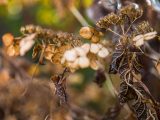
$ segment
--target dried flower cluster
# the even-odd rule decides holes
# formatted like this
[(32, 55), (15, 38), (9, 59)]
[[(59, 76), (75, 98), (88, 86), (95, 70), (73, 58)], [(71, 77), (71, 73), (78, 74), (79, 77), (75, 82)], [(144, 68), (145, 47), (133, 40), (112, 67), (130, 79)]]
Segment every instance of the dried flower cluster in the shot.
[[(128, 5), (130, 6), (123, 7), (117, 12), (117, 16), (114, 12), (102, 18), (97, 22), (97, 26), (101, 28), (104, 28), (119, 36), (119, 39), (117, 40), (115, 48), (113, 52), (112, 59), (109, 70), (110, 75), (111, 74), (119, 74), (121, 79), (120, 89), (119, 94), (119, 99), (121, 103), (122, 104), (127, 103), (133, 110), (133, 111), (137, 116), (138, 120), (151, 119), (151, 118), (156, 119), (160, 119), (159, 107), (158, 109), (156, 108), (158, 104), (157, 103), (153, 98), (148, 89), (144, 84), (139, 77), (136, 76), (143, 74), (140, 72), (144, 70), (144, 66), (142, 64), (143, 61), (140, 60), (140, 57), (147, 56), (145, 52), (145, 48), (141, 47), (145, 45), (144, 42), (157, 38), (157, 32), (153, 30), (150, 26), (148, 22), (142, 22), (137, 24), (139, 25), (135, 25), (135, 21), (142, 16), (143, 10), (133, 5)], [(114, 25), (121, 28), (121, 32), (112, 31), (109, 27), (112, 25)], [(119, 21), (124, 21), (122, 22), (117, 22)], [(146, 102), (146, 101), (150, 101), (151, 102)], [(115, 17), (117, 17), (116, 21)], [(122, 20), (118, 19), (121, 18)], [(119, 24), (122, 23), (124, 24)]]
[(102, 18), (97, 22), (97, 26), (101, 28), (106, 28), (104, 29), (111, 27), (113, 25), (119, 25), (123, 23), (123, 20), (121, 16), (115, 14), (115, 13), (111, 13), (109, 14), (103, 18)]
[(98, 68), (98, 58), (102, 58), (101, 59), (105, 58), (109, 55), (109, 51), (103, 46), (99, 43), (95, 44), (95, 43), (88, 44), (90, 43), (86, 43), (81, 46), (77, 47), (76, 47), (70, 50), (68, 50), (65, 52), (61, 62), (73, 70), (73, 71), (78, 69), (81, 68), (85, 68), (89, 67), (89, 66), (95, 70), (99, 69)]
[[(44, 64), (43, 63), (43, 58), (44, 58), (56, 64), (60, 64), (61, 58), (62, 57), (64, 52), (69, 49), (74, 47), (77, 46), (81, 45), (81, 40), (77, 37), (72, 34), (67, 33), (63, 32), (54, 32), (53, 30), (49, 29), (45, 29), (39, 26), (29, 25), (26, 26), (21, 28), (21, 33), (22, 31), (23, 36), (15, 38), (9, 34), (4, 35), (3, 37), (3, 41), (4, 45), (8, 48), (6, 50), (8, 55), (11, 56), (15, 56), (19, 55), (21, 56), (25, 55), (27, 51), (29, 51), (34, 45), (33, 53), (32, 55), (33, 59), (38, 59), (40, 63)], [(11, 43), (7, 43), (8, 41), (10, 42), (11, 40)]]
[(131, 5), (124, 7), (119, 11), (123, 18), (127, 17), (126, 16), (132, 21), (134, 21), (138, 18), (142, 16), (143, 12), (144, 11), (140, 8), (138, 7), (140, 6), (137, 6), (133, 4), (134, 5)]
[(111, 13), (102, 18), (97, 22), (97, 26), (101, 28), (103, 28), (107, 30), (108, 28), (114, 25), (122, 25), (122, 24), (124, 25), (126, 21), (126, 19), (129, 19), (131, 23), (132, 22), (133, 22), (140, 17), (141, 17), (143, 12), (142, 9), (138, 8), (137, 8), (133, 5), (128, 5), (130, 6), (123, 7), (123, 8), (119, 10), (117, 14), (113, 13)]

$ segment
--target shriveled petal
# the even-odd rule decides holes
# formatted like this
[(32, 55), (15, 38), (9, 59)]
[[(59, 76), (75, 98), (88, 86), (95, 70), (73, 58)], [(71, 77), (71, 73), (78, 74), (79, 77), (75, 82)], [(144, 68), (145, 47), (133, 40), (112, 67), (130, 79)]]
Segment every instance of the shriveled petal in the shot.
[(64, 56), (67, 61), (71, 62), (75, 60), (77, 56), (77, 54), (75, 50), (73, 49), (71, 50), (69, 50), (64, 53)]
[(80, 56), (86, 56), (86, 53), (84, 49), (80, 47), (75, 47), (74, 50), (75, 50), (77, 55)]
[(104, 47), (98, 52), (98, 56), (102, 58), (104, 58), (108, 56), (109, 55), (109, 51), (105, 48)]
[(142, 39), (139, 40), (135, 42), (135, 46), (139, 47), (140, 46), (144, 44), (144, 40)]
[(157, 33), (156, 31), (152, 32), (151, 32), (144, 34), (144, 40), (148, 40), (152, 39), (156, 37)]
[(85, 53), (87, 54), (89, 52), (90, 48), (90, 44), (88, 43), (86, 43), (82, 45), (81, 48), (84, 49)]
[(35, 43), (34, 39), (36, 36), (36, 34), (32, 34), (24, 38), (20, 41), (20, 56), (24, 56), (26, 52), (30, 50), (34, 44)]
[(93, 43), (92, 43), (90, 48), (90, 52), (96, 54), (97, 54), (100, 49), (98, 45)]
[(133, 40), (133, 41), (137, 41), (145, 39), (144, 38), (144, 36), (142, 35), (138, 35), (134, 37)]
[(78, 62), (78, 66), (79, 64), (80, 68), (85, 68), (89, 67), (90, 63), (89, 59), (86, 57), (79, 57)]

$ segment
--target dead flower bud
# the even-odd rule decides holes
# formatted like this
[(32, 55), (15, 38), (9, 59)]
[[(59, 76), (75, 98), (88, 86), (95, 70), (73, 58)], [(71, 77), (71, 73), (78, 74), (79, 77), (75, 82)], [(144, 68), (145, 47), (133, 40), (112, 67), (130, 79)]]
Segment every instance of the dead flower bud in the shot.
[(5, 47), (10, 46), (12, 43), (13, 45), (14, 37), (12, 34), (8, 33), (4, 34), (2, 37), (2, 41)]
[(79, 33), (83, 38), (87, 39), (91, 39), (91, 38), (93, 35), (93, 28), (87, 27), (82, 27), (79, 32)]

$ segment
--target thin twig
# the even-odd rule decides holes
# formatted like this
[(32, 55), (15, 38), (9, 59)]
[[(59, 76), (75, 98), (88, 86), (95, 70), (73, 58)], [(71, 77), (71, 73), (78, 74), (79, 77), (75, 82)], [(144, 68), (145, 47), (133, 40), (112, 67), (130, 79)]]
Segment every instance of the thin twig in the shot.
[(107, 30), (109, 31), (122, 38), (123, 36), (119, 34), (112, 30), (113, 29), (108, 28)]

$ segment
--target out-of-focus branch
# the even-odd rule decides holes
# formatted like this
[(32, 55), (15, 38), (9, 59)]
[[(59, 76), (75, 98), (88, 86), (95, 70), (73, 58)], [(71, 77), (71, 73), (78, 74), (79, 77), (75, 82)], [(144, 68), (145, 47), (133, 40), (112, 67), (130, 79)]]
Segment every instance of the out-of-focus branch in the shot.
[(10, 59), (10, 57), (6, 56), (4, 52), (2, 51), (4, 50), (0, 50), (0, 55), (1, 59), (8, 63), (11, 69), (15, 72), (17, 73), (15, 74), (18, 74), (22, 81), (31, 80), (31, 77), (21, 68), (17, 65), (13, 59)]
[(69, 9), (71, 12), (82, 25), (83, 26), (89, 26), (89, 25), (82, 15), (80, 13), (75, 6), (70, 7)]

